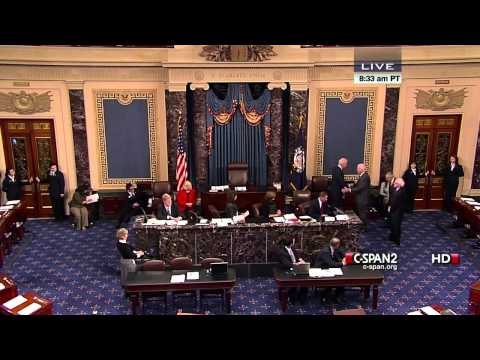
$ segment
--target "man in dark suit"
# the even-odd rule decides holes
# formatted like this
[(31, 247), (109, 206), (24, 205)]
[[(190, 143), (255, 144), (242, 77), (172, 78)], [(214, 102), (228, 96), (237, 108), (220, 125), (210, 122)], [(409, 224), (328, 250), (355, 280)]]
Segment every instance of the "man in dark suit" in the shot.
[[(279, 242), (279, 247), (276, 252), (277, 260), (279, 264), (279, 268), (285, 271), (289, 271), (293, 269), (294, 264), (305, 263), (303, 259), (298, 257), (296, 253), (294, 252), (293, 247), (295, 243), (295, 238), (290, 236), (285, 235)], [(306, 300), (308, 292), (308, 288), (290, 288), (288, 292), (288, 298), (293, 305), (298, 300), (303, 304)]]
[(416, 167), (416, 162), (411, 162), (409, 169), (406, 170), (403, 175), (403, 179), (405, 184), (405, 194), (406, 198), (405, 211), (410, 213), (414, 210), (415, 206), (415, 197), (418, 186), (418, 179), (420, 176), (419, 171)]
[(7, 201), (20, 200), (21, 198), (22, 182), (20, 178), (15, 176), (15, 170), (12, 168), (8, 168), (5, 177), (2, 184), (2, 191), (6, 193)]
[(405, 188), (404, 190), (405, 183), (402, 178), (396, 178), (394, 184), (394, 189), (390, 198), (390, 205), (389, 209), (391, 220), (391, 231), (389, 239), (394, 242), (398, 245), (400, 245), (401, 229), (401, 223), (403, 219), (403, 215), (405, 207), (406, 199)]
[(54, 214), (55, 220), (60, 221), (65, 219), (64, 193), (65, 189), (65, 183), (64, 176), (62, 172), (58, 170), (57, 164), (53, 163), (50, 166), (49, 171), (47, 177), (47, 181), (49, 184), (49, 188), (48, 188)]
[[(438, 175), (444, 176), (444, 209), (449, 212), (453, 211), (452, 210), (453, 199), (455, 198), (458, 189), (459, 183), (459, 178), (464, 176), (463, 168), (458, 162), (458, 157), (455, 155), (450, 155), (450, 166), (446, 167), (443, 172)], [(432, 175), (435, 176), (435, 171), (432, 171)]]
[(172, 202), (171, 196), (167, 193), (166, 193), (162, 195), (162, 202), (159, 206), (157, 210), (157, 219), (164, 220), (181, 220), (182, 218), (180, 215), (179, 210), (177, 204)]
[(334, 216), (334, 211), (328, 203), (328, 193), (325, 191), (320, 192), (320, 193), (318, 198), (312, 201), (310, 206), (308, 210), (308, 215), (313, 218), (317, 220), (320, 220), (322, 216), (326, 215), (330, 216)]
[[(341, 240), (335, 237), (330, 240), (330, 245), (320, 251), (316, 257), (315, 262), (315, 267), (324, 269), (333, 268), (340, 268), (346, 265), (345, 255), (345, 251), (340, 248), (341, 244)], [(344, 287), (336, 287), (335, 289), (335, 293), (334, 302), (343, 302)], [(324, 302), (331, 297), (331, 288), (326, 288), (322, 294), (322, 302)]]
[(370, 178), (363, 163), (357, 164), (357, 174), (359, 175), (359, 179), (355, 184), (349, 191), (355, 195), (356, 207), (356, 212), (359, 217), (362, 221), (365, 227), (365, 231), (367, 231), (368, 214), (369, 196)]
[(340, 158), (337, 165), (332, 170), (332, 179), (331, 183), (329, 187), (329, 194), (330, 202), (333, 207), (339, 208), (343, 208), (343, 200), (344, 194), (347, 188), (344, 179), (344, 170), (348, 165), (348, 160), (345, 158)]
[(120, 212), (118, 219), (116, 229), (120, 228), (123, 223), (128, 223), (131, 217), (142, 214), (140, 199), (135, 190), (135, 185), (127, 182), (126, 187), (126, 192), (124, 196), (123, 206)]

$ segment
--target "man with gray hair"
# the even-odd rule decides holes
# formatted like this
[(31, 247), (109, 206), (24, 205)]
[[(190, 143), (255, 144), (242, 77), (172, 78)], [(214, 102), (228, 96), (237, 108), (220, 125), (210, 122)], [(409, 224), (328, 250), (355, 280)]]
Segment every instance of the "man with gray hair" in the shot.
[(338, 165), (332, 168), (331, 175), (332, 173), (332, 179), (331, 183), (329, 187), (329, 197), (331, 205), (336, 208), (343, 208), (343, 197), (348, 188), (346, 186), (344, 178), (344, 170), (348, 165), (348, 158), (343, 157), (338, 160)]
[(393, 186), (393, 190), (391, 194), (390, 202), (389, 211), (391, 218), (391, 231), (389, 239), (398, 245), (400, 245), (401, 229), (401, 224), (406, 204), (405, 185), (405, 181), (400, 177), (395, 179)]
[(365, 231), (367, 231), (368, 213), (369, 198), (370, 178), (366, 170), (365, 164), (359, 163), (357, 166), (357, 173), (360, 177), (353, 187), (347, 190), (355, 195), (356, 207), (356, 212), (359, 217), (362, 221), (365, 227)]

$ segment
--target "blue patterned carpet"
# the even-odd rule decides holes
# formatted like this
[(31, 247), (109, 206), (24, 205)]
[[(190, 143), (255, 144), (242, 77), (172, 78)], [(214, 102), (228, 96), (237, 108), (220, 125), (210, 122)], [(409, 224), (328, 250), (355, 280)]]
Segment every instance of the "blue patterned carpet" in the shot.
[[(11, 275), (18, 285), (20, 292), (33, 291), (54, 301), (54, 314), (130, 314), (130, 308), (119, 284), (118, 267), (118, 257), (115, 245), (113, 221), (101, 221), (93, 228), (85, 232), (74, 231), (67, 222), (57, 223), (51, 220), (27, 221), (26, 227), (29, 231), (23, 243), (14, 247), (13, 253), (7, 256), (5, 266), (0, 271)], [(398, 271), (386, 271), (384, 285), (380, 287), (379, 308), (375, 311), (371, 310), (371, 301), (364, 302), (359, 292), (354, 289), (346, 291), (347, 303), (335, 309), (349, 308), (361, 305), (371, 314), (403, 314), (423, 306), (435, 303), (448, 307), (459, 314), (468, 314), (468, 287), (480, 278), (478, 250), (471, 250), (470, 241), (458, 239), (461, 230), (449, 229), (448, 234), (437, 225), (450, 223), (451, 219), (449, 215), (439, 212), (418, 212), (406, 217), (403, 224), (402, 244), (399, 248), (387, 241), (388, 229), (383, 228), (381, 220), (373, 222), (368, 234), (362, 235), (360, 243), (363, 251), (387, 252), (397, 252), (399, 259)], [(233, 314), (280, 314), (276, 285), (271, 278), (253, 278), (249, 279), (239, 279), (233, 293)], [(289, 306), (288, 314), (332, 314), (332, 305), (322, 305), (317, 297), (311, 293), (305, 306)], [(456, 252), (461, 253), (461, 264), (441, 266), (431, 264), (431, 253)], [(145, 314), (163, 314), (162, 304), (146, 303)], [(221, 312), (220, 305), (212, 301), (207, 308), (213, 315)], [(191, 305), (185, 300), (183, 311), (192, 311)], [(174, 313), (169, 299), (169, 313)]]

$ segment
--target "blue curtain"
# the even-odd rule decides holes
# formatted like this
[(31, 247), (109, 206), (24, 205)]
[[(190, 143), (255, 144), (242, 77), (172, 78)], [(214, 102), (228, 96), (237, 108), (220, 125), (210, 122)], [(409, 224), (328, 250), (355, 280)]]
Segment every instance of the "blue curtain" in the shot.
[(238, 162), (249, 164), (249, 183), (262, 187), (267, 185), (267, 166), (266, 143), (269, 139), (270, 123), (270, 112), (271, 94), (269, 90), (265, 90), (260, 97), (254, 100), (248, 84), (229, 84), (226, 96), (224, 100), (219, 99), (211, 89), (207, 93), (207, 128), (209, 152), (209, 185), (223, 185), (228, 184), (227, 168), (229, 163)]

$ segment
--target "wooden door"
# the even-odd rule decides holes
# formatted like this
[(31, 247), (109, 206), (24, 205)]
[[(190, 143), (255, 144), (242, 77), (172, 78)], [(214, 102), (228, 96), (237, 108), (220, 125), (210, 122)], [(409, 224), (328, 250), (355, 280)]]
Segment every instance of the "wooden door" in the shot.
[[(444, 190), (443, 183), (443, 175), (446, 169), (448, 169), (450, 155), (457, 153), (459, 133), (461, 122), (461, 115), (436, 115), (432, 116), (414, 116), (410, 158), (410, 162), (415, 161), (417, 165), (417, 172), (421, 176), (415, 199), (415, 207), (418, 209), (441, 209), (443, 205)], [(433, 171), (436, 175), (431, 175)]]
[[(50, 163), (57, 161), (57, 157), (53, 124), (53, 120), (1, 120), (2, 134), (7, 168), (11, 167), (15, 168), (17, 176), (21, 178), (24, 184), (22, 200), (26, 202), (26, 211), (28, 217), (49, 217), (53, 214), (48, 191), (48, 185), (46, 179)], [(40, 184), (35, 181), (31, 182), (28, 180), (38, 178), (40, 179)]]

